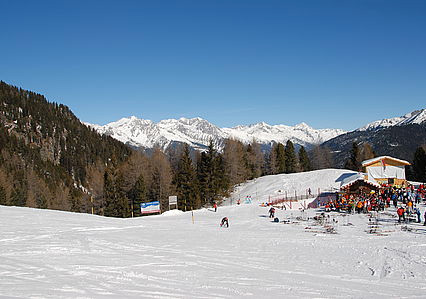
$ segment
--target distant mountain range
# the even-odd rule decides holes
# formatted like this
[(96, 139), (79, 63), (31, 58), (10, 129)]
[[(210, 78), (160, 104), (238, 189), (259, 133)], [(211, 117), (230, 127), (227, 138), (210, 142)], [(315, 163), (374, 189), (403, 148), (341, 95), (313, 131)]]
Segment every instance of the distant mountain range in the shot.
[(302, 123), (295, 126), (279, 125), (270, 125), (263, 122), (247, 126), (239, 126), (231, 128), (220, 128), (201, 118), (193, 118), (189, 119), (185, 118), (163, 120), (157, 123), (132, 116), (133, 117), (121, 119), (103, 126), (86, 124), (96, 129), (99, 133), (109, 135), (118, 140), (133, 147), (146, 148), (152, 148), (157, 145), (163, 149), (165, 149), (175, 143), (187, 143), (192, 147), (198, 149), (206, 148), (211, 139), (217, 148), (222, 148), (225, 138), (231, 138), (239, 140), (245, 143), (249, 143), (254, 140), (261, 144), (270, 144), (274, 142), (279, 142), (284, 143), (289, 140), (298, 145), (302, 145), (309, 148), (310, 146), (323, 143), (325, 141), (345, 133), (345, 131), (340, 129), (314, 129), (306, 124)]
[(411, 112), (401, 117), (385, 119), (370, 123), (363, 127), (353, 131), (335, 137), (323, 143), (322, 146), (330, 149), (333, 153), (336, 167), (343, 167), (350, 154), (353, 141), (358, 144), (369, 143), (373, 148), (377, 155), (388, 155), (407, 160), (412, 161), (414, 153), (418, 146), (426, 145), (426, 109)]
[(365, 131), (380, 130), (391, 127), (396, 126), (401, 126), (415, 124), (424, 124), (426, 121), (426, 108), (421, 110), (417, 110), (407, 114), (401, 117), (398, 117), (380, 120), (370, 123), (363, 127), (356, 130), (357, 131)]
[[(392, 118), (375, 121), (351, 132), (347, 132), (340, 129), (315, 129), (304, 123), (295, 126), (279, 125), (270, 125), (263, 122), (246, 126), (238, 126), (231, 128), (221, 128), (201, 118), (184, 118), (163, 120), (157, 123), (150, 120), (140, 119), (134, 116), (116, 121), (103, 126), (86, 124), (96, 129), (99, 133), (108, 135), (120, 141), (133, 147), (149, 149), (155, 146), (165, 149), (176, 143), (186, 143), (196, 149), (205, 149), (211, 139), (217, 148), (222, 148), (225, 138), (233, 138), (248, 144), (254, 140), (263, 145), (269, 145), (275, 142), (285, 143), (290, 140), (297, 145), (302, 145), (309, 148), (315, 145), (326, 144), (336, 152), (341, 151), (340, 146), (345, 147), (361, 136), (367, 136), (361, 140), (370, 140), (377, 132), (389, 129), (411, 125), (422, 125), (426, 123), (426, 109), (421, 109), (407, 114), (401, 117)], [(393, 138), (391, 144), (397, 143)]]

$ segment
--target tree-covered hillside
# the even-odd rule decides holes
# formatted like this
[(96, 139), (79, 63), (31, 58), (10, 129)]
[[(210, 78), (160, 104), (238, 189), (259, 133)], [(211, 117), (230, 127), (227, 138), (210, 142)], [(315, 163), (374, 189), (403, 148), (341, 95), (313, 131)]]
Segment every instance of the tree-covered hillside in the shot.
[(113, 155), (119, 163), (125, 161), (131, 153), (130, 149), (121, 143), (107, 136), (102, 136), (82, 124), (69, 108), (60, 104), (48, 102), (44, 96), (0, 82), (0, 186), (5, 190), (4, 203), (23, 206), (79, 211), (84, 211), (86, 207), (82, 203), (84, 192), (89, 187), (91, 178), (87, 171), (104, 166)]
[(363, 144), (368, 143), (372, 148), (377, 156), (387, 155), (406, 160), (412, 162), (414, 157), (414, 153), (418, 147), (426, 144), (426, 124), (409, 124), (411, 125), (395, 126), (379, 130), (353, 131), (327, 141), (321, 145), (324, 148), (328, 148), (332, 153), (334, 160), (334, 165), (339, 168), (343, 167), (348, 159), (350, 158), (350, 152), (354, 142), (361, 146)]

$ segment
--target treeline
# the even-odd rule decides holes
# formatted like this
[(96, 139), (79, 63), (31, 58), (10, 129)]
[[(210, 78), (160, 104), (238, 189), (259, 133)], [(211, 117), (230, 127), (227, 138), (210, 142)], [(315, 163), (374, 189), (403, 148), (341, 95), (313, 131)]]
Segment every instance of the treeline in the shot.
[[(182, 210), (197, 209), (219, 201), (231, 193), (234, 185), (265, 175), (299, 172), (334, 167), (333, 154), (327, 147), (316, 146), (308, 153), (304, 147), (296, 148), (290, 140), (285, 144), (275, 143), (267, 150), (254, 141), (249, 144), (230, 139), (226, 140), (222, 151), (218, 152), (211, 142), (205, 152), (194, 151), (186, 145), (177, 146), (164, 152), (157, 148), (148, 154), (131, 149), (122, 143), (106, 135), (102, 136), (79, 121), (67, 106), (49, 102), (41, 95), (0, 82), (0, 204), (64, 210), (116, 217), (140, 216), (140, 202), (160, 201), (162, 211), (168, 210), (168, 196), (178, 195), (178, 208)], [(362, 161), (376, 156), (372, 147), (366, 143), (359, 145), (354, 142), (350, 157), (345, 163), (346, 168), (360, 171)], [(424, 148), (419, 148), (415, 153), (408, 177), (424, 182), (426, 159)]]
[(107, 216), (124, 217), (141, 215), (139, 207), (141, 202), (160, 201), (162, 211), (168, 210), (168, 195), (178, 195), (178, 209), (186, 211), (206, 206), (210, 206), (215, 202), (220, 202), (223, 197), (229, 195), (234, 185), (268, 174), (290, 173), (311, 170), (311, 164), (306, 151), (302, 146), (297, 153), (291, 141), (287, 142), (286, 146), (280, 143), (274, 144), (271, 151), (267, 153), (261, 151), (261, 145), (255, 142), (246, 145), (237, 140), (227, 139), (222, 152), (217, 152), (211, 141), (206, 152), (193, 151), (186, 145), (168, 150), (165, 154), (157, 148), (151, 157), (137, 152), (125, 163), (121, 165), (116, 165), (112, 161), (105, 170), (103, 189), (99, 188), (97, 212)]

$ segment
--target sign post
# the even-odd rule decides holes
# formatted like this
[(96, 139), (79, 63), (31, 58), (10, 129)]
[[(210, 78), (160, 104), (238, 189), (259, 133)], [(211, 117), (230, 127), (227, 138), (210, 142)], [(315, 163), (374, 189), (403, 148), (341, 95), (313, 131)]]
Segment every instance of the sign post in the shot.
[(142, 214), (161, 213), (160, 204), (160, 202), (158, 201), (152, 201), (154, 202), (141, 203), (141, 214)]
[(176, 210), (178, 208), (177, 203), (177, 196), (169, 196), (169, 210), (170, 210), (172, 205), (176, 206), (175, 207)]

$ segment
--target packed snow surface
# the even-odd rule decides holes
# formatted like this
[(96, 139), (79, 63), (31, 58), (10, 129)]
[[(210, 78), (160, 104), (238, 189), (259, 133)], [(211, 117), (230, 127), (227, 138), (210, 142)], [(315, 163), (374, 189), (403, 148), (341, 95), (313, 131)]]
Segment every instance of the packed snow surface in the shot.
[[(161, 215), (128, 219), (120, 219), (58, 211), (0, 206), (0, 297), (25, 298), (293, 298), (377, 298), (426, 297), (426, 229), (421, 224), (413, 223), (401, 225), (397, 223), (392, 209), (378, 215), (379, 230), (371, 234), (371, 217), (366, 214), (346, 215), (332, 212), (325, 220), (335, 233), (327, 233), (326, 225), (313, 220), (322, 211), (277, 210), (278, 224), (268, 218), (268, 207), (262, 207), (258, 204), (279, 188), (314, 188), (315, 173), (319, 182), (336, 182), (345, 173), (335, 170), (328, 170), (324, 172), (273, 176), (257, 179), (257, 191), (259, 198), (255, 200), (256, 181), (241, 185), (233, 196), (240, 192), (252, 193), (254, 200), (249, 204), (219, 206), (216, 213), (211, 208), (188, 212), (171, 211)], [(229, 217), (230, 228), (221, 228), (219, 224), (223, 216)], [(329, 186), (318, 186), (325, 189)]]

